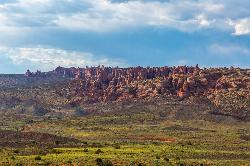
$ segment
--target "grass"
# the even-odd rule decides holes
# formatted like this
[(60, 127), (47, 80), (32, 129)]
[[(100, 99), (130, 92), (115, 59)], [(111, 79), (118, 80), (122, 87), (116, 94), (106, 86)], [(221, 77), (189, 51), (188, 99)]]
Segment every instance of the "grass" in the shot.
[[(71, 161), (74, 163), (84, 163), (84, 165), (93, 165), (96, 158), (107, 159), (118, 165), (122, 165), (122, 163), (128, 164), (132, 162), (139, 163), (143, 163), (149, 165), (154, 165), (156, 161), (159, 164), (163, 165), (168, 164), (172, 164), (176, 165), (180, 161), (184, 163), (189, 164), (195, 163), (198, 164), (218, 164), (243, 164), (247, 165), (247, 160), (239, 159), (230, 159), (230, 155), (230, 154), (239, 156), (244, 155), (250, 155), (249, 152), (226, 151), (206, 150), (200, 150), (193, 147), (184, 147), (181, 145), (169, 143), (170, 144), (161, 144), (157, 145), (149, 143), (145, 145), (137, 144), (132, 144), (124, 145), (120, 146), (120, 149), (116, 149), (111, 146), (101, 148), (96, 148), (88, 147), (88, 152), (84, 152), (84, 148), (55, 148), (53, 152), (45, 155), (40, 155), (43, 162), (48, 163), (53, 163), (57, 164), (62, 163), (67, 163), (67, 161)], [(36, 159), (37, 155), (18, 156), (18, 154), (15, 158), (15, 162), (22, 163), (37, 163)], [(220, 157), (229, 155), (229, 158), (220, 159)], [(94, 153), (99, 149), (104, 153)], [(170, 160), (165, 162), (164, 158), (168, 158)]]
[[(10, 147), (5, 147), (0, 150), (0, 162), (3, 165), (14, 165), (20, 163), (24, 165), (60, 165), (64, 163), (66, 165), (96, 165), (96, 160), (99, 159), (110, 161), (115, 165), (138, 165), (143, 164), (151, 166), (152, 165), (218, 165), (249, 165), (250, 161), (250, 142), (241, 138), (241, 135), (250, 135), (250, 127), (249, 122), (241, 122), (233, 124), (227, 123), (222, 123), (200, 120), (170, 120), (162, 118), (158, 115), (151, 112), (145, 112), (132, 115), (117, 114), (88, 116), (79, 118), (67, 118), (60, 120), (47, 120), (49, 119), (36, 120), (32, 123), (26, 123), (27, 119), (21, 119), (17, 122), (14, 120), (4, 124), (18, 130), (29, 131), (54, 134), (60, 136), (75, 138), (83, 142), (82, 144), (73, 147), (67, 145), (59, 147), (40, 147), (37, 145), (34, 147), (22, 147), (18, 148)], [(37, 156), (41, 157), (41, 160), (34, 160)], [(99, 149), (104, 153), (95, 153)]]

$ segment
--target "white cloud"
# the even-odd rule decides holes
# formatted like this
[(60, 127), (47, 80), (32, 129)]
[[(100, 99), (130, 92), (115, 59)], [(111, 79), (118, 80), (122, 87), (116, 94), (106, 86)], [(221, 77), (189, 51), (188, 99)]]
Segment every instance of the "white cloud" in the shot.
[(240, 19), (236, 21), (229, 20), (228, 22), (229, 24), (230, 25), (234, 27), (235, 31), (233, 34), (236, 35), (243, 35), (250, 34), (250, 18), (243, 18), (245, 19)]
[(0, 14), (0, 21), (2, 25), (5, 25), (8, 21), (8, 17), (4, 16), (6, 15)]
[(223, 4), (211, 3), (211, 0), (210, 3), (202, 2), (204, 3), (200, 5), (200, 7), (205, 9), (206, 11), (214, 13), (219, 13), (220, 12), (224, 9), (224, 5)]
[[(250, 8), (249, 0), (233, 1), (235, 0), (193, 0), (177, 1), (173, 0), (165, 1), (148, 1), (138, 0), (122, 1), (114, 3), (110, 0), (27, 0), (17, 0), (10, 3), (0, 3), (0, 32), (7, 31), (7, 29), (29, 28), (38, 29), (44, 27), (62, 28), (77, 31), (109, 32), (118, 29), (126, 29), (129, 27), (143, 27), (147, 26), (160, 27), (167, 27), (189, 32), (206, 28), (210, 28), (221, 29), (225, 31), (235, 31), (236, 36), (237, 35), (249, 34), (249, 19), (243, 19), (250, 16), (249, 8)], [(227, 24), (228, 19), (232, 20), (236, 23), (232, 25)]]
[[(187, 0), (185, 1), (168, 1), (164, 2), (156, 1), (128, 1), (120, 3), (113, 3), (109, 0), (31, 0), (20, 0), (15, 3), (6, 3), (0, 4), (0, 15), (4, 14), (8, 16), (5, 19), (9, 20), (9, 26), (24, 27), (32, 27), (51, 26), (73, 30), (92, 31), (108, 31), (121, 28), (125, 28), (131, 26), (161, 26), (174, 28), (185, 31), (192, 31), (200, 28), (201, 27), (207, 27), (210, 25), (209, 20), (210, 20), (209, 15), (219, 13), (224, 9), (224, 5), (222, 4), (211, 1), (207, 2)], [(206, 18), (196, 18), (202, 15), (206, 15)], [(0, 27), (3, 26), (3, 22), (0, 22)]]
[(197, 20), (201, 28), (202, 27), (207, 27), (211, 25), (211, 23), (213, 23), (217, 20), (213, 19), (215, 20), (209, 20), (205, 17), (207, 16), (202, 15), (198, 15), (200, 16), (197, 16)]
[(217, 54), (215, 55), (226, 56), (250, 56), (250, 49), (247, 48), (242, 46), (230, 44), (213, 44), (209, 47), (209, 51), (212, 53)]
[(184, 31), (192, 31), (197, 29), (201, 27), (207, 27), (210, 25), (210, 21), (203, 14), (199, 14), (205, 9), (208, 12), (214, 13), (222, 9), (221, 5), (188, 1), (180, 2), (158, 2), (154, 1), (150, 2), (136, 1), (130, 1), (122, 3), (111, 3), (110, 1), (104, 0), (100, 1), (96, 0), (91, 2), (91, 8), (84, 12), (79, 13), (75, 13), (68, 15), (61, 15), (53, 22), (59, 26), (70, 29), (82, 30), (99, 31), (108, 31), (120, 28), (125, 28), (129, 26), (135, 27), (146, 26), (166, 27), (175, 28)]
[(58, 66), (71, 67), (98, 66), (96, 65), (115, 66), (126, 66), (125, 62), (121, 60), (117, 59), (111, 59), (104, 57), (99, 57), (99, 58), (90, 53), (84, 52), (69, 51), (60, 49), (50, 48), (44, 48), (40, 47), (32, 48), (16, 48), (0, 47), (0, 54), (2, 54), (11, 59), (14, 64), (21, 64), (25, 66), (29, 66), (29, 64), (35, 65), (36, 66), (42, 70), (50, 70)]

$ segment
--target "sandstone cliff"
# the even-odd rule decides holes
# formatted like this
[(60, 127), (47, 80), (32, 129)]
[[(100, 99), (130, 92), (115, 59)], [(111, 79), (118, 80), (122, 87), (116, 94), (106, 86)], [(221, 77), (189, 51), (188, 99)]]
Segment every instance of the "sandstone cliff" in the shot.
[(68, 77), (72, 78), (69, 84), (63, 89), (59, 93), (64, 96), (73, 104), (118, 101), (132, 100), (154, 98), (164, 98), (179, 97), (180, 100), (187, 99), (192, 96), (199, 97), (206, 97), (214, 105), (216, 109), (213, 113), (218, 114), (234, 115), (239, 118), (249, 117), (250, 108), (250, 70), (237, 68), (201, 68), (197, 65), (194, 67), (183, 66), (173, 67), (149, 67), (145, 68), (141, 67), (122, 68), (116, 67), (115, 68), (100, 66), (96, 67), (76, 68), (65, 68), (59, 67), (52, 71), (47, 73), (37, 72), (32, 74), (29, 70), (25, 75), (29, 77), (54, 76)]

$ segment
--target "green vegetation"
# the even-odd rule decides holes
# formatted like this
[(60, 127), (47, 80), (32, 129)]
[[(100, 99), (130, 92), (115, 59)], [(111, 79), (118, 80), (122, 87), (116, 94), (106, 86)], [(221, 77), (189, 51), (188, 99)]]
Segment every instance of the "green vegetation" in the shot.
[(41, 160), (41, 156), (37, 156), (36, 155), (35, 160)]
[(250, 122), (235, 119), (231, 117), (218, 114), (210, 114), (215, 108), (208, 103), (204, 104), (204, 100), (193, 98), (186, 100), (180, 100), (174, 98), (154, 99), (145, 102), (141, 101), (118, 103), (120, 102), (71, 105), (65, 96), (56, 94), (57, 89), (62, 89), (58, 84), (54, 87), (38, 86), (30, 91), (30, 88), (20, 88), (17, 90), (9, 89), (0, 92), (0, 165), (14, 165), (18, 166), (35, 165), (76, 165), (91, 166), (95, 165), (106, 166), (114, 165), (143, 166), (158, 166), (192, 165), (196, 166), (215, 165), (234, 165), (247, 166), (250, 162)]
[[(250, 161), (250, 144), (249, 139), (250, 127), (249, 122), (222, 123), (200, 120), (168, 120), (160, 117), (158, 114), (150, 112), (138, 112), (127, 115), (122, 114), (90, 115), (86, 117), (76, 118), (67, 118), (60, 120), (36, 119), (31, 123), (25, 118), (18, 121), (13, 120), (8, 122), (8, 129), (12, 128), (11, 126), (17, 126), (16, 130), (13, 128), (13, 131), (18, 131), (32, 132), (47, 133), (65, 137), (78, 139), (80, 142), (73, 144), (65, 140), (62, 145), (62, 141), (54, 141), (54, 144), (46, 144), (41, 147), (39, 141), (30, 140), (37, 143), (27, 145), (30, 147), (18, 145), (11, 147), (11, 143), (7, 146), (1, 145), (0, 156), (0, 162), (4, 165), (54, 165), (58, 164), (73, 165), (100, 165), (104, 166), (117, 165), (219, 165), (248, 165)], [(26, 141), (29, 141), (28, 137)]]

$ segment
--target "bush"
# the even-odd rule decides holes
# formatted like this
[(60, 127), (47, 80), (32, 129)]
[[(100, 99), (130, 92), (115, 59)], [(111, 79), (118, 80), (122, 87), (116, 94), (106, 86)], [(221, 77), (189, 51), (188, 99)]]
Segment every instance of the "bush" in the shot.
[(14, 153), (18, 154), (19, 153), (19, 149), (18, 151), (17, 149), (13, 151)]
[(31, 124), (34, 123), (34, 120), (31, 119), (26, 121), (27, 124)]
[(88, 149), (86, 148), (82, 151), (84, 152), (88, 152)]
[(192, 145), (191, 141), (189, 141), (188, 140), (187, 145)]
[(164, 160), (167, 162), (171, 161), (170, 160), (169, 158), (165, 157), (164, 156)]
[(97, 158), (96, 161), (97, 166), (113, 166), (112, 162), (108, 160), (102, 160), (101, 158)]
[(113, 146), (115, 149), (120, 149), (121, 148), (120, 145), (116, 144)]
[(145, 166), (145, 164), (139, 163), (138, 162), (138, 166)]
[(104, 160), (103, 165), (104, 166), (113, 166), (112, 162), (109, 160)]
[(37, 156), (36, 155), (35, 160), (41, 160), (41, 156)]
[(186, 166), (185, 162), (179, 162), (178, 165), (181, 166)]
[(97, 158), (96, 160), (96, 164), (99, 166), (102, 165), (103, 162), (101, 158)]
[(101, 149), (97, 149), (95, 153), (96, 154), (104, 153)]
[(160, 156), (158, 155), (156, 155), (156, 159), (160, 159)]
[(33, 140), (30, 142), (34, 145), (37, 143), (35, 142), (37, 141)]
[(57, 145), (61, 144), (60, 143), (60, 141), (56, 140), (55, 143)]
[(15, 166), (22, 166), (24, 165), (20, 163), (16, 163)]
[(136, 165), (134, 161), (131, 161), (130, 164), (130, 166), (135, 166)]
[(85, 141), (83, 142), (81, 143), (85, 145), (89, 144)]

